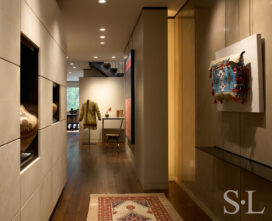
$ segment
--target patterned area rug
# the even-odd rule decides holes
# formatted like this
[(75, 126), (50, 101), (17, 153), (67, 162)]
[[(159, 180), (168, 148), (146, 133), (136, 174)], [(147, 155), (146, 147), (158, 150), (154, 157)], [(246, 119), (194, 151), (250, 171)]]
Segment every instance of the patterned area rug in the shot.
[(176, 211), (171, 204), (166, 198), (164, 194), (159, 194), (154, 194), (92, 194), (91, 197), (87, 221), (182, 221), (182, 219)]

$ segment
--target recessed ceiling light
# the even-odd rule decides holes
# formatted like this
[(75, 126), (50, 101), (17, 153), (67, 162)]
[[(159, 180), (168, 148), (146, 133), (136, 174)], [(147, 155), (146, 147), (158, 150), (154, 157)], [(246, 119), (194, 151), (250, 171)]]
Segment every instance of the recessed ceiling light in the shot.
[(106, 31), (106, 28), (100, 28), (99, 30), (102, 32)]
[(117, 56), (112, 56), (112, 59), (115, 59), (116, 57)]
[(104, 45), (106, 43), (104, 42), (100, 42), (101, 45)]
[(73, 66), (74, 69), (76, 69), (76, 66)]
[(72, 74), (72, 72), (69, 72), (69, 74)]
[(98, 56), (94, 56), (94, 59), (98, 59)]
[(72, 62), (69, 64), (72, 66), (75, 64)]
[(107, 37), (103, 35), (104, 36), (100, 36), (101, 39), (105, 39)]
[(98, 1), (101, 5), (102, 4), (106, 3), (106, 0), (100, 0)]
[(69, 59), (69, 56), (66, 56), (66, 59)]

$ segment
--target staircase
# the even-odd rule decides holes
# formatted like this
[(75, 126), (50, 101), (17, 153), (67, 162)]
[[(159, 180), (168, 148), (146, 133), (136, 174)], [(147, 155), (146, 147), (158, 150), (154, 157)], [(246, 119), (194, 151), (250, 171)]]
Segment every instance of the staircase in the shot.
[(89, 62), (89, 65), (91, 69), (93, 68), (100, 72), (103, 76), (108, 77), (123, 77), (124, 75), (124, 62), (120, 62), (122, 61), (118, 62)]

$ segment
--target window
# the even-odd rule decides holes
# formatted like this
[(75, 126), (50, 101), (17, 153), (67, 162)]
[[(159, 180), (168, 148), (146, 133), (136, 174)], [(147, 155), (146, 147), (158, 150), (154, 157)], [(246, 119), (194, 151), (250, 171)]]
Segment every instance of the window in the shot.
[(79, 87), (67, 87), (67, 111), (70, 111), (71, 109), (75, 110), (79, 109)]

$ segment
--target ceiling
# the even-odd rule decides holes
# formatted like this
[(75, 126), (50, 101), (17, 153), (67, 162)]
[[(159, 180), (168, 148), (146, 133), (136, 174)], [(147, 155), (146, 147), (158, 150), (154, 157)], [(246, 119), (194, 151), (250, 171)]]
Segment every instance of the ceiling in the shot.
[(84, 76), (84, 69), (89, 69), (90, 67), (88, 62), (86, 61), (72, 61), (74, 62), (68, 61), (67, 64), (67, 81), (79, 81), (79, 78)]
[[(113, 60), (111, 56), (116, 56), (115, 60), (122, 60), (124, 56), (123, 52), (139, 15), (143, 7), (168, 7), (168, 15), (173, 16), (180, 8), (184, 4), (186, 0), (109, 0), (104, 4), (99, 4), (97, 0), (57, 0), (64, 16), (64, 20), (66, 27), (67, 44), (69, 60), (74, 62), (79, 61), (108, 61)], [(106, 28), (105, 32), (98, 31), (100, 27)], [(102, 35), (107, 36), (103, 40), (98, 37)], [(103, 45), (99, 44), (102, 40), (106, 43)], [(98, 58), (94, 60), (94, 56), (98, 56)]]

